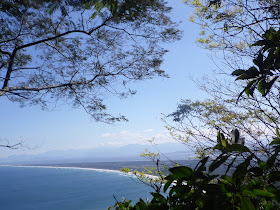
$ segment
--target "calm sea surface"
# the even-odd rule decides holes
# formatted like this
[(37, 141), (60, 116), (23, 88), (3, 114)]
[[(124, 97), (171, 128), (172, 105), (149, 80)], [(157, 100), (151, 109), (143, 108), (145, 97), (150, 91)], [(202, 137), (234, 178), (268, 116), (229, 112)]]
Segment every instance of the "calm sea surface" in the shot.
[(112, 206), (115, 202), (113, 195), (115, 195), (117, 199), (121, 201), (122, 197), (126, 197), (128, 200), (132, 200), (135, 204), (141, 196), (145, 201), (147, 197), (151, 198), (150, 193), (152, 189), (142, 184), (138, 184), (126, 175), (117, 172), (88, 170), (66, 168), (49, 168), (27, 167), (12, 167), (0, 166), (0, 209), (7, 210), (88, 210), (106, 209), (107, 207)]

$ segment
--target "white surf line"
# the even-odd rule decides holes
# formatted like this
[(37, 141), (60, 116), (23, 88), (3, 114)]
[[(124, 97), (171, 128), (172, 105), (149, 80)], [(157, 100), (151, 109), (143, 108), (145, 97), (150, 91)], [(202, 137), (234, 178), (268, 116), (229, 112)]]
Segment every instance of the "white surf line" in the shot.
[[(90, 171), (107, 172), (116, 173), (127, 176), (135, 176), (136, 178), (136, 175), (132, 172), (127, 173), (119, 171), (120, 170), (105, 169), (91, 168), (77, 167), (73, 167), (55, 166), (41, 166), (23, 165), (0, 165), (0, 166), (13, 167), (33, 168), (46, 168), (63, 169), (86, 170)], [(146, 174), (144, 175), (149, 178), (155, 179), (159, 178), (158, 176)]]
[(124, 173), (122, 172), (117, 170), (105, 169), (92, 168), (78, 167), (74, 167), (70, 166), (72, 167), (58, 166), (47, 166), (35, 165), (37, 166), (29, 165), (0, 165), (0, 166), (15, 167), (33, 168), (49, 168), (62, 169), (66, 169), (83, 170), (90, 170), (104, 172), (109, 172), (120, 173)]

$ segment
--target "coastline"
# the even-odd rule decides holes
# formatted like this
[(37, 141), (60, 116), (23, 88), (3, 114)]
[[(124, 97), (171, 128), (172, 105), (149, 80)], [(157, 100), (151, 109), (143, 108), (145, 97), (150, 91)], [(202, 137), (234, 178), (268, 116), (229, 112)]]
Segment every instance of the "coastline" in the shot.
[(91, 170), (103, 172), (108, 171), (106, 172), (122, 173), (124, 172), (122, 172), (117, 170), (107, 169), (92, 168), (82, 167), (66, 166), (54, 166), (38, 165), (0, 165), (0, 166), (13, 167), (18, 167), (35, 168), (50, 168), (67, 169), (72, 169), (87, 170)]
[[(122, 172), (119, 170), (106, 169), (94, 168), (83, 167), (67, 166), (54, 166), (36, 165), (0, 165), (0, 167), (13, 167), (30, 168), (44, 168), (61, 169), (79, 170), (95, 171), (100, 172), (106, 172), (115, 173), (126, 176), (130, 177), (134, 177), (137, 178), (136, 175), (131, 172), (128, 173)], [(148, 178), (155, 179), (159, 178), (158, 177), (158, 176), (147, 174), (144, 175)]]

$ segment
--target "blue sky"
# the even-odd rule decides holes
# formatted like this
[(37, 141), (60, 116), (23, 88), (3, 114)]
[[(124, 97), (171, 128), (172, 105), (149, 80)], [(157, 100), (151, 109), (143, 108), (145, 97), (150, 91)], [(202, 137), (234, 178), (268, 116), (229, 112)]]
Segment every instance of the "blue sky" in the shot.
[(106, 101), (110, 113), (117, 114), (121, 113), (129, 119), (129, 122), (118, 123), (114, 125), (110, 125), (94, 121), (81, 109), (74, 109), (66, 105), (59, 107), (55, 110), (51, 111), (43, 111), (37, 106), (20, 108), (19, 104), (13, 103), (4, 98), (0, 98), (1, 114), (2, 121), (0, 121), (1, 130), (0, 139), (8, 139), (12, 142), (16, 142), (21, 139), (25, 148), (16, 150), (12, 150), (1, 148), (0, 158), (14, 154), (31, 153), (39, 153), (51, 150), (64, 150), (78, 148), (86, 148), (110, 145), (119, 146), (134, 143), (144, 144), (153, 137), (160, 143), (172, 140), (164, 127), (164, 123), (161, 121), (162, 113), (167, 114), (175, 110), (178, 102), (182, 99), (189, 99), (196, 100), (203, 99), (208, 96), (198, 88), (189, 78), (190, 75), (199, 78), (205, 74), (211, 74), (211, 70), (215, 68), (213, 61), (209, 57), (210, 52), (199, 47), (195, 43), (195, 39), (200, 31), (199, 26), (188, 21), (188, 16), (192, 10), (181, 2), (181, 0), (172, 1), (174, 9), (171, 15), (175, 21), (182, 21), (180, 27), (184, 32), (184, 36), (180, 41), (166, 45), (170, 52), (166, 55), (162, 69), (166, 71), (170, 77), (169, 79), (158, 78), (150, 80), (138, 82), (133, 84), (133, 88), (137, 90), (137, 94), (129, 98), (120, 100), (115, 98), (108, 98)]

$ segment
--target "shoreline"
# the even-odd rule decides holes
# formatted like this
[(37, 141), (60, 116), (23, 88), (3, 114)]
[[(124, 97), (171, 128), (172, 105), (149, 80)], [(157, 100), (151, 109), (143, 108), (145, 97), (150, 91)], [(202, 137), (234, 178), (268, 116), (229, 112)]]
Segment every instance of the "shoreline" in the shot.
[[(122, 175), (128, 176), (129, 177), (133, 176), (133, 177), (137, 178), (136, 175), (131, 172), (128, 173), (122, 172), (119, 170), (106, 169), (94, 168), (83, 167), (69, 166), (53, 166), (35, 165), (0, 165), (0, 167), (13, 167), (30, 168), (45, 168), (62, 169), (80, 170), (96, 171), (99, 172), (105, 172), (116, 173)], [(148, 178), (157, 179), (158, 177), (158, 176), (147, 174), (144, 175)]]

